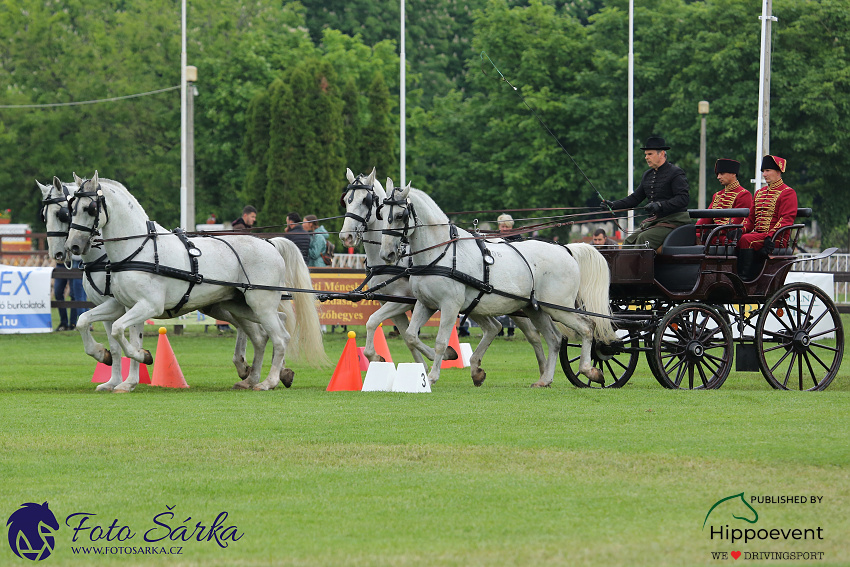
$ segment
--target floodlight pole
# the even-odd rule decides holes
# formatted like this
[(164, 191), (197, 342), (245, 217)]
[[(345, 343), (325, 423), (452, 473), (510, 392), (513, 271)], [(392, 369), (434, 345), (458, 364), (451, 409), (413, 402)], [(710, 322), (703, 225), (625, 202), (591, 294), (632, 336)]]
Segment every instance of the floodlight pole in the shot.
[(754, 191), (759, 189), (763, 183), (760, 169), (763, 156), (769, 153), (769, 146), (770, 134), (769, 130), (770, 100), (771, 32), (771, 22), (777, 20), (772, 14), (772, 0), (763, 0), (763, 10), (760, 19), (762, 23), (759, 90), (757, 136), (757, 145), (755, 159), (755, 175), (752, 181), (754, 185)]
[[(630, 195), (634, 192), (634, 0), (629, 0), (629, 23), (628, 46), (628, 78), (627, 127), (628, 131), (627, 154), (627, 194)], [(630, 235), (634, 229), (634, 210), (629, 210), (628, 215), (627, 230)]]
[(405, 0), (400, 0), (400, 182), (399, 186), (406, 187), (406, 86), (406, 78), (405, 69), (406, 65), (405, 42)]

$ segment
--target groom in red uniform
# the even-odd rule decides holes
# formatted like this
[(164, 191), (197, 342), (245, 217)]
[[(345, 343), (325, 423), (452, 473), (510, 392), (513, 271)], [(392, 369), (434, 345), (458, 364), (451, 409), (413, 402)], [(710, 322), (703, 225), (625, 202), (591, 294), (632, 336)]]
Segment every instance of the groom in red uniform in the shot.
[[(717, 159), (714, 169), (717, 178), (723, 188), (714, 194), (709, 209), (726, 209), (741, 208), (752, 209), (753, 201), (751, 193), (740, 185), (737, 176), (740, 169), (740, 162), (730, 159)], [(726, 218), (716, 217), (718, 218), (702, 218), (697, 221), (697, 233), (700, 237), (700, 241), (708, 236), (710, 229), (701, 229), (699, 225), (707, 224), (712, 225), (735, 224), (742, 224), (746, 217)], [(711, 244), (723, 244), (726, 240), (726, 234), (719, 234)]]
[(754, 273), (753, 266), (756, 252), (761, 251), (764, 256), (771, 255), (776, 247), (786, 247), (790, 237), (788, 231), (784, 232), (779, 242), (774, 242), (773, 236), (780, 228), (794, 224), (798, 205), (796, 192), (784, 183), (781, 177), (786, 168), (786, 160), (777, 156), (767, 155), (762, 159), (761, 172), (768, 185), (760, 189), (755, 196), (755, 202), (748, 219), (744, 220), (744, 233), (738, 242), (739, 250), (738, 272), (744, 280), (750, 280), (759, 274)]

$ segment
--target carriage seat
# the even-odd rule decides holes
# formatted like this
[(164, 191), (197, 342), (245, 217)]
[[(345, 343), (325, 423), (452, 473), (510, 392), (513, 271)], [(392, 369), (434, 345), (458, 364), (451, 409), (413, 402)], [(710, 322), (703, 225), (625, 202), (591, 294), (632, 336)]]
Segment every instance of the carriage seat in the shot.
[(703, 254), (705, 246), (696, 244), (696, 224), (688, 224), (676, 228), (667, 235), (662, 245), (660, 253), (666, 255)]
[[(789, 255), (793, 255), (799, 232), (805, 225), (803, 224), (794, 224), (787, 227), (784, 227), (776, 231), (774, 235), (774, 240), (782, 238), (785, 233), (790, 233), (789, 246), (782, 248), (776, 248), (771, 255), (774, 256)], [(812, 208), (798, 208), (796, 218), (807, 218), (812, 216)]]

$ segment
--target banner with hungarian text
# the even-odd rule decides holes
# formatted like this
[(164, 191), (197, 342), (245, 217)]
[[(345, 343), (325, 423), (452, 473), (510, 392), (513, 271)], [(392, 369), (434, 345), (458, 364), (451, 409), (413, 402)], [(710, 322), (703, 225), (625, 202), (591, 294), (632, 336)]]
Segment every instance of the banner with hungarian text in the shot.
[[(378, 301), (366, 300), (355, 302), (339, 299), (319, 303), (321, 323), (327, 325), (357, 325), (364, 326), (369, 318), (381, 305)], [(344, 293), (352, 291), (359, 286), (366, 276), (365, 272), (361, 270), (319, 268), (311, 270), (311, 278), (314, 289), (325, 292), (334, 293)], [(425, 326), (439, 326), (439, 312), (428, 321)], [(392, 321), (386, 321), (384, 325), (392, 325)], [(410, 310), (414, 307), (411, 303)]]
[(0, 264), (0, 334), (25, 333), (43, 333), (52, 331), (50, 293), (53, 268), (20, 267)]

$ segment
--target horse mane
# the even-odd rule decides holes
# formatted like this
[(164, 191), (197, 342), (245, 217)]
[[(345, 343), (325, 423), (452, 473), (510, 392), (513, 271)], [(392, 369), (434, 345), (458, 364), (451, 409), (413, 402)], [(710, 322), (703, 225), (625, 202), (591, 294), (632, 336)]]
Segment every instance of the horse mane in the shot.
[[(427, 212), (431, 218), (428, 219), (429, 224), (449, 224), (449, 218), (429, 195), (423, 191), (411, 187), (408, 198), (414, 205), (417, 216), (422, 216), (423, 212)], [(423, 206), (428, 208), (423, 211)]]
[(130, 202), (131, 207), (140, 211), (145, 221), (150, 220), (146, 212), (139, 202), (125, 186), (119, 182), (114, 180), (103, 178), (99, 178), (99, 182), (101, 186), (111, 188), (120, 194), (120, 196)]

